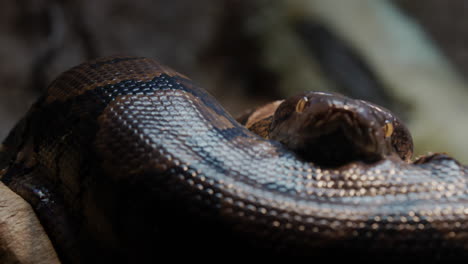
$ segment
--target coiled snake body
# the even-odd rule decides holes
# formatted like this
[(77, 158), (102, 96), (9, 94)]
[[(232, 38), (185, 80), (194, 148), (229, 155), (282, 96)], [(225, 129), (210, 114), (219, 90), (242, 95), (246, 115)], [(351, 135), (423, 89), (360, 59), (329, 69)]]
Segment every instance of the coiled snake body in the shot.
[[(410, 139), (397, 119), (386, 119), (365, 113), (359, 103), (337, 95), (305, 94), (285, 102), (276, 109), (276, 120), (269, 116), (252, 126), (252, 130), (264, 127), (275, 128), (265, 139), (249, 131), (235, 120), (209, 95), (186, 77), (149, 59), (132, 57), (100, 58), (78, 66), (60, 75), (3, 142), (0, 158), (1, 180), (31, 204), (35, 210), (64, 262), (77, 262), (93, 260), (148, 261), (158, 256), (175, 252), (229, 256), (241, 253), (301, 254), (337, 257), (337, 253), (355, 257), (393, 257), (439, 259), (465, 257), (468, 250), (468, 213), (467, 168), (448, 156), (438, 154), (424, 157), (413, 163), (407, 161)], [(287, 120), (298, 122), (305, 106), (314, 100), (333, 129), (326, 129), (333, 138), (319, 137), (293, 140), (285, 133), (295, 126)], [(386, 130), (379, 131), (380, 122), (391, 120), (405, 144), (398, 145), (389, 139)], [(330, 154), (320, 142), (335, 142), (334, 131), (341, 131), (340, 137), (352, 142), (343, 155), (339, 154), (339, 145), (331, 146)], [(328, 159), (337, 158), (340, 164), (322, 162), (324, 154)], [(341, 110), (330, 110), (324, 108), (330, 101)], [(276, 139), (293, 148), (294, 152), (272, 139)], [(369, 104), (374, 114), (382, 109)], [(306, 141), (312, 141), (310, 147), (302, 148)], [(315, 120), (314, 126), (319, 127), (324, 123)], [(396, 146), (396, 155), (391, 151), (392, 145)], [(293, 128), (302, 133), (304, 128)]]

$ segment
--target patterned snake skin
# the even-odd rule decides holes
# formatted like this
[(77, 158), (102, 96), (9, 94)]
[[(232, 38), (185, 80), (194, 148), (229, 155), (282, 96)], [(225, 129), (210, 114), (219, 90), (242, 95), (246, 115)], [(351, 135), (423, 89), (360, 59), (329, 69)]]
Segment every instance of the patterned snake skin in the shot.
[(277, 142), (264, 139), (252, 133), (238, 123), (209, 95), (186, 77), (150, 59), (131, 57), (100, 58), (77, 66), (59, 76), (4, 141), (0, 154), (0, 176), (2, 181), (32, 205), (64, 263), (85, 263), (103, 261), (143, 263), (153, 261), (163, 255), (172, 256), (183, 255), (208, 259), (216, 256), (233, 257), (246, 254), (305, 255), (333, 258), (426, 260), (435, 261), (453, 258), (465, 258), (468, 252), (468, 169), (446, 155), (431, 155), (411, 164), (398, 159), (386, 159), (373, 163), (353, 162), (341, 167), (326, 169), (301, 160)]

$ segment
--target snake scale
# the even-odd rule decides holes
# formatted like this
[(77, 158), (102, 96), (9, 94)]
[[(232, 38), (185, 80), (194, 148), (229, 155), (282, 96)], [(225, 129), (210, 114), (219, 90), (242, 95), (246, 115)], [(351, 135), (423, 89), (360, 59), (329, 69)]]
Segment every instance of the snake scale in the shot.
[[(2, 145), (0, 155), (0, 175), (1, 181), (31, 204), (52, 241), (62, 261), (66, 263), (84, 263), (104, 261), (144, 263), (152, 262), (161, 256), (191, 255), (206, 259), (251, 254), (259, 256), (284, 255), (310, 255), (330, 258), (426, 260), (433, 261), (466, 257), (468, 250), (468, 169), (451, 157), (441, 154), (428, 155), (414, 162), (408, 161), (410, 139), (396, 118), (387, 130), (374, 129), (377, 119), (366, 114), (358, 102), (341, 96), (324, 94), (304, 95), (276, 104), (276, 117), (263, 118), (250, 128), (283, 127), (265, 138), (254, 134), (234, 119), (205, 91), (197, 86), (187, 77), (150, 59), (137, 57), (105, 57), (79, 65), (61, 74), (10, 133)], [(342, 159), (340, 164), (321, 164), (320, 160), (310, 161), (303, 157), (319, 158), (325, 154), (329, 159), (340, 153), (340, 144), (333, 145), (334, 139), (323, 139), (334, 150), (328, 153), (327, 148), (316, 142), (306, 149), (298, 147), (305, 142), (293, 140), (283, 132), (296, 126), (288, 121), (297, 122), (304, 107), (314, 100), (331, 125), (339, 117), (351, 127), (360, 127), (338, 138), (349, 137), (355, 146), (343, 152), (355, 157), (351, 160)], [(387, 134), (390, 128), (401, 134), (405, 143), (398, 154), (389, 153), (390, 140), (376, 141), (373, 135)], [(323, 103), (331, 101), (341, 105), (347, 114), (333, 115)], [(291, 146), (295, 151), (274, 140), (275, 136)], [(379, 110), (378, 106), (369, 104), (370, 109)]]

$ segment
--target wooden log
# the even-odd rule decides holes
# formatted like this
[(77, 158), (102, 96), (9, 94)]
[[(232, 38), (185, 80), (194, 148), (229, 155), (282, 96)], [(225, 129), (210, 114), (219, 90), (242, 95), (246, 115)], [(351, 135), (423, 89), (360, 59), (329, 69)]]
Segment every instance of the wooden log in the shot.
[(41, 264), (51, 264), (60, 263), (56, 253), (48, 237), (30, 205), (19, 196), (12, 191), (0, 181), (0, 263), (6, 264), (13, 263), (19, 263), (24, 264), (28, 263)]

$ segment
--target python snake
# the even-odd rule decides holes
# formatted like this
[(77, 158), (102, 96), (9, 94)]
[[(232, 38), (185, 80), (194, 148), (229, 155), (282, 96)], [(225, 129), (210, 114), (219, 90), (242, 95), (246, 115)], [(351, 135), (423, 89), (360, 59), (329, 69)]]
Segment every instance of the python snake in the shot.
[[(0, 175), (1, 181), (31, 204), (46, 230), (63, 262), (75, 263), (104, 261), (125, 262), (151, 262), (163, 255), (174, 256), (180, 254), (208, 258), (216, 256), (233, 257), (240, 254), (307, 255), (335, 258), (425, 259), (430, 261), (466, 257), (468, 250), (468, 169), (451, 157), (440, 154), (429, 155), (414, 162), (409, 161), (411, 139), (403, 125), (379, 106), (333, 94), (307, 93), (274, 105), (275, 116), (263, 115), (254, 123), (251, 115), (239, 119), (261, 134), (264, 128), (275, 128), (263, 138), (251, 132), (233, 118), (206, 92), (186, 77), (150, 59), (135, 57), (108, 57), (81, 64), (61, 74), (10, 133), (2, 145), (0, 155)], [(333, 137), (321, 137), (324, 132), (312, 132), (299, 124), (312, 123)], [(319, 113), (314, 117), (303, 118), (306, 111)], [(340, 153), (340, 146), (346, 142), (352, 145)], [(339, 163), (326, 163), (335, 157)], [(301, 133), (298, 140), (290, 134)], [(393, 140), (390, 134), (399, 134)], [(310, 133), (320, 133), (313, 138)]]

